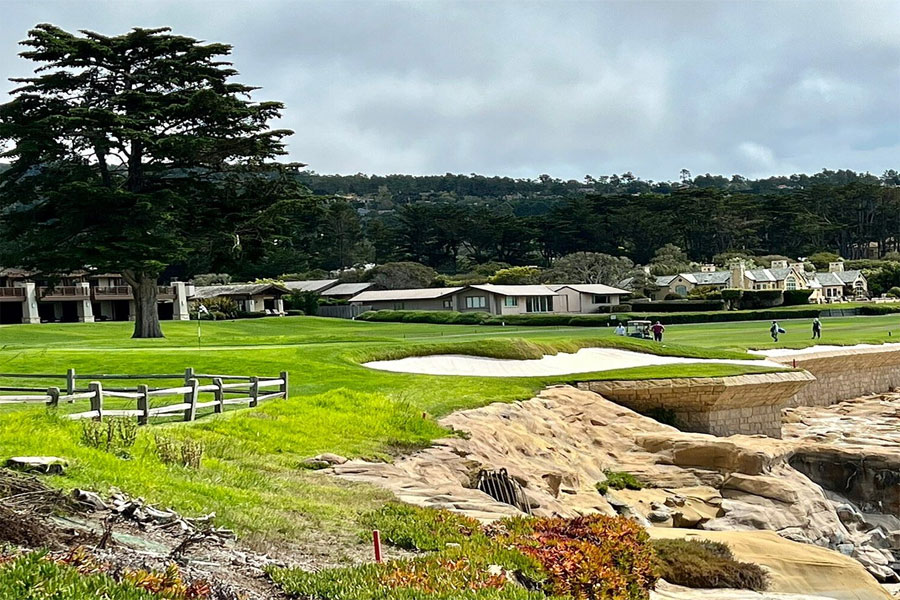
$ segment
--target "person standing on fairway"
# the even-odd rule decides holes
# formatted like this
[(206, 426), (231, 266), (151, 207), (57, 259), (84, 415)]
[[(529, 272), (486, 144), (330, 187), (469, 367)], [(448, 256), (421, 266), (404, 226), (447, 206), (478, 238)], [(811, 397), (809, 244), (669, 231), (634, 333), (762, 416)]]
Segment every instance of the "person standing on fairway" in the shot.
[(815, 317), (812, 323), (812, 339), (821, 339), (821, 335), (822, 325), (818, 317)]
[(658, 342), (662, 342), (663, 336), (664, 331), (665, 333), (665, 327), (658, 320), (651, 328), (652, 334), (653, 332), (654, 341)]
[(778, 325), (777, 321), (773, 321), (770, 330), (770, 334), (774, 342), (778, 342), (778, 338), (779, 334), (785, 333), (785, 330)]

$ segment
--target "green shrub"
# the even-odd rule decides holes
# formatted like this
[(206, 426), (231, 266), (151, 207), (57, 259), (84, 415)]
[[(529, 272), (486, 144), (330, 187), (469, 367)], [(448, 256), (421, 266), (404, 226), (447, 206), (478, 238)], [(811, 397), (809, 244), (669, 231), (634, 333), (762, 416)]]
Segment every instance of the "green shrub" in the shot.
[(87, 557), (84, 552), (73, 551), (64, 557), (54, 558), (44, 553), (37, 552), (11, 557), (0, 556), (0, 598), (6, 599), (51, 600), (82, 600), (90, 598), (109, 600), (203, 600), (211, 597), (209, 586), (202, 582), (184, 583), (178, 569), (173, 565), (164, 572), (126, 570), (122, 572), (111, 572), (108, 566)]
[(804, 305), (809, 304), (809, 298), (814, 290), (806, 289), (800, 290), (784, 290), (783, 295), (783, 306)]
[(646, 486), (629, 473), (609, 470), (604, 470), (604, 474), (607, 479), (594, 485), (601, 494), (605, 494), (609, 488), (617, 490), (629, 489), (632, 490), (638, 490), (642, 489)]
[(888, 304), (866, 304), (858, 307), (858, 313), (862, 315), (868, 315), (872, 316), (877, 315), (881, 315), (894, 314), (900, 312), (900, 305)]
[(546, 600), (548, 596), (597, 600), (646, 600), (655, 581), (652, 553), (646, 532), (634, 522), (624, 518), (596, 515), (574, 519), (510, 519), (482, 528), (475, 521), (443, 511), (394, 505), (365, 517), (366, 526), (379, 527), (386, 538), (393, 533), (408, 548), (433, 547), (437, 552), (413, 559), (309, 573), (301, 569), (267, 568), (267, 573), (291, 597), (304, 599), (355, 600)]
[[(376, 529), (380, 531), (382, 540), (394, 546), (409, 550), (432, 551), (444, 549), (448, 543), (461, 543), (475, 534), (481, 535), (479, 521), (444, 510), (435, 510), (394, 502), (372, 512), (364, 514), (361, 518), (361, 523), (369, 529)], [(372, 532), (366, 531), (362, 533), (368, 540)]]
[(656, 554), (655, 569), (658, 576), (673, 584), (695, 588), (731, 588), (764, 591), (767, 586), (767, 575), (759, 565), (736, 561), (730, 549), (724, 544), (716, 542), (678, 539), (660, 539), (650, 542)]
[(289, 314), (291, 310), (299, 310), (302, 314), (313, 315), (317, 314), (320, 301), (320, 297), (318, 293), (310, 291), (294, 291), (283, 297), (283, 303)]
[(134, 444), (137, 438), (138, 430), (138, 424), (134, 418), (122, 417), (110, 417), (102, 421), (86, 420), (82, 422), (82, 428), (81, 443), (86, 446), (102, 450), (124, 458), (129, 457), (129, 450)]
[(740, 300), (743, 294), (743, 289), (723, 289), (721, 292), (721, 296), (723, 300), (734, 302)]
[(656, 302), (640, 302), (636, 301), (632, 303), (632, 309), (637, 312), (680, 312), (703, 311), (719, 311), (724, 309), (724, 302), (721, 300), (674, 300), (676, 301)]
[(741, 309), (750, 309), (769, 308), (781, 305), (784, 301), (783, 291), (779, 290), (745, 290), (742, 295), (740, 305)]
[(664, 300), (668, 301), (681, 300), (685, 298), (683, 295), (677, 293), (671, 292), (669, 292), (664, 296)]
[(202, 442), (188, 438), (181, 441), (163, 434), (154, 435), (156, 453), (161, 462), (165, 464), (172, 464), (195, 469), (200, 467), (204, 450)]
[(286, 312), (286, 316), (303, 316), (306, 314), (303, 310), (295, 309), (289, 309), (284, 312)]
[(896, 298), (900, 298), (900, 287), (894, 286), (896, 287), (891, 287), (886, 293), (886, 295), (892, 297)]
[[(210, 320), (223, 320), (226, 318), (234, 318), (238, 311), (238, 305), (233, 299), (225, 297), (213, 297), (192, 301), (189, 309), (189, 313), (192, 318), (199, 318)], [(199, 306), (203, 306), (209, 311), (205, 314), (199, 312)], [(220, 319), (216, 319), (215, 313), (223, 315)]]

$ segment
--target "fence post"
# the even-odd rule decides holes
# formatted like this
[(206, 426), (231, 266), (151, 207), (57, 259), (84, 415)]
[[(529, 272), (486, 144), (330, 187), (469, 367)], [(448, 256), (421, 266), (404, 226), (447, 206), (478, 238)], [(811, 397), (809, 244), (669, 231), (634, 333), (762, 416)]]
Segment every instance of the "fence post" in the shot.
[(288, 395), (289, 383), (289, 376), (287, 371), (283, 371), (279, 374), (283, 382), (280, 388), (284, 399), (287, 399)]
[(49, 387), (47, 393), (51, 400), (47, 404), (52, 407), (57, 407), (59, 402), (60, 389), (57, 387)]
[[(187, 386), (191, 385), (191, 380), (194, 379), (194, 371), (193, 367), (189, 367), (185, 369), (184, 381), (184, 385)], [(190, 391), (184, 395), (184, 402), (186, 403), (190, 402)]]
[(98, 416), (96, 420), (102, 421), (103, 401), (102, 383), (98, 381), (94, 381), (89, 383), (89, 388), (93, 395), (90, 399), (91, 407), (91, 411), (96, 411)]
[(187, 395), (190, 406), (189, 408), (185, 410), (184, 417), (184, 421), (191, 421), (195, 420), (196, 416), (199, 382), (195, 379), (191, 379), (190, 382), (192, 389)]
[[(76, 382), (76, 373), (74, 368), (68, 368), (66, 376), (66, 389), (67, 395), (71, 395), (75, 392)], [(74, 399), (70, 399), (69, 402), (74, 402)]]
[(258, 405), (259, 387), (259, 378), (253, 375), (250, 379), (251, 383), (250, 392), (250, 397), (251, 399), (249, 403), (249, 407), (255, 407)]
[(216, 404), (214, 406), (214, 413), (222, 413), (224, 410), (224, 396), (223, 383), (221, 378), (213, 378), (213, 384), (218, 388), (214, 391)]
[(140, 384), (137, 389), (138, 393), (142, 395), (137, 400), (138, 411), (141, 413), (138, 417), (138, 425), (144, 425), (148, 424), (150, 415), (149, 388), (148, 384)]

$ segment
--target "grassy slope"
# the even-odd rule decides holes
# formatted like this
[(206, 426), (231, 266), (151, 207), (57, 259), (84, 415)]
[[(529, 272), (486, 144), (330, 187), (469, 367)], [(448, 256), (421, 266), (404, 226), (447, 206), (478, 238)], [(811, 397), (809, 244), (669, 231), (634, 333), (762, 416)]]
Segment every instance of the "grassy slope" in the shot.
[[(563, 378), (465, 378), (395, 374), (362, 368), (356, 361), (361, 357), (396, 352), (417, 352), (419, 347), (446, 348), (446, 343), (459, 342), (494, 353), (505, 346), (489, 340), (510, 336), (528, 341), (513, 345), (532, 354), (534, 348), (570, 350), (575, 346), (618, 342), (607, 329), (504, 328), (356, 322), (305, 318), (203, 323), (204, 345), (198, 350), (195, 323), (165, 323), (166, 340), (130, 340), (128, 323), (17, 326), (0, 327), (0, 372), (63, 372), (70, 365), (83, 372), (178, 372), (188, 365), (207, 372), (275, 374), (282, 370), (291, 371), (291, 401), (269, 403), (255, 411), (235, 411), (190, 425), (173, 424), (142, 429), (132, 460), (126, 461), (79, 445), (80, 425), (47, 417), (39, 407), (6, 407), (0, 414), (0, 458), (15, 454), (51, 454), (70, 458), (73, 468), (58, 484), (103, 489), (112, 485), (188, 512), (216, 511), (221, 521), (261, 540), (312, 535), (312, 529), (339, 536), (342, 525), (360, 510), (374, 507), (386, 497), (381, 491), (348, 484), (296, 468), (301, 459), (324, 450), (355, 456), (378, 456), (392, 449), (424, 444), (443, 433), (431, 417), (422, 419), (423, 410), (434, 416), (491, 402), (528, 398), (543, 385), (571, 379), (591, 379), (591, 373)], [(677, 354), (680, 344), (692, 345), (701, 356), (712, 350), (740, 351), (747, 347), (766, 346), (766, 325), (758, 323), (669, 326), (667, 340)], [(153, 431), (203, 438), (207, 452), (203, 468), (197, 471), (162, 465), (153, 454)], [(888, 341), (886, 330), (900, 322), (898, 316), (827, 320), (825, 342)], [(725, 365), (676, 365), (603, 373), (605, 377), (700, 376), (736, 374), (749, 368)], [(806, 344), (806, 332), (790, 326), (785, 345)]]

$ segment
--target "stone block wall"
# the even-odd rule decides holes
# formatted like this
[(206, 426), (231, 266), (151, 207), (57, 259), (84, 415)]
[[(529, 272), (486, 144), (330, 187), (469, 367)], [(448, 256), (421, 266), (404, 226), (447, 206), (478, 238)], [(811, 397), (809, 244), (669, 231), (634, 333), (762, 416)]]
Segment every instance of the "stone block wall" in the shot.
[(832, 351), (784, 357), (770, 358), (786, 365), (806, 370), (814, 376), (815, 380), (797, 392), (789, 401), (788, 406), (823, 406), (867, 395), (886, 392), (900, 388), (900, 345), (890, 345), (885, 347), (848, 348)]
[(802, 371), (777, 373), (744, 375), (735, 377), (666, 379), (626, 381), (591, 381), (579, 383), (577, 387), (598, 393), (607, 398), (643, 414), (649, 413), (656, 409), (672, 410), (679, 429), (723, 436), (738, 434), (760, 434), (776, 438), (781, 438), (781, 411), (800, 390), (814, 380), (814, 376)]

